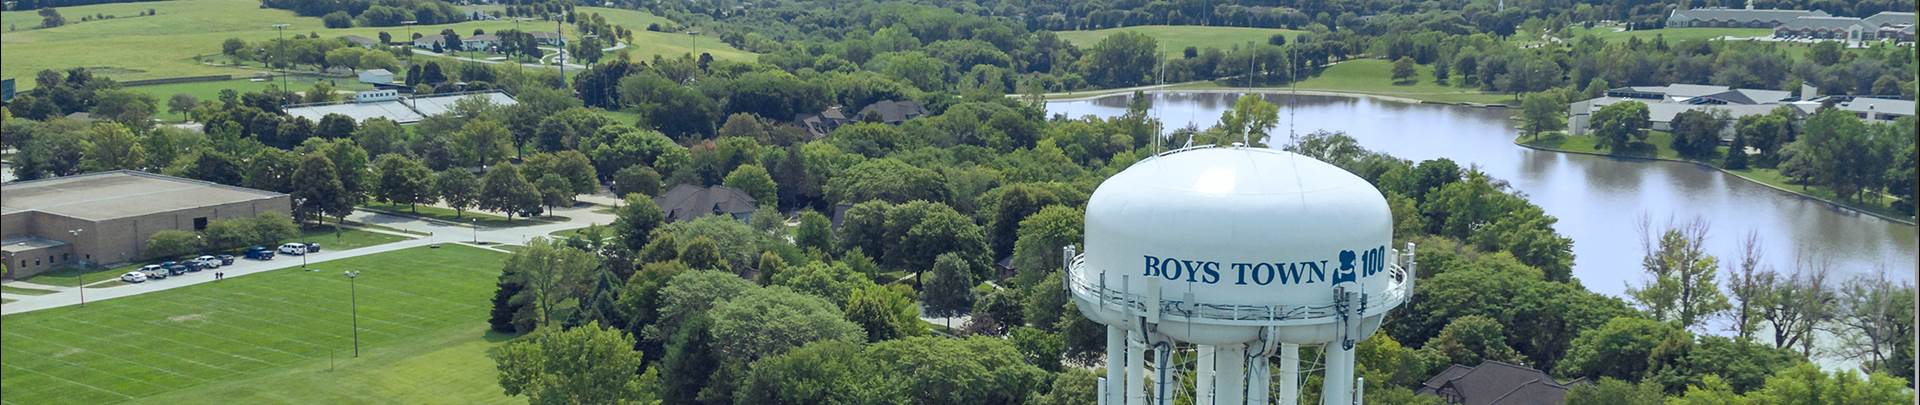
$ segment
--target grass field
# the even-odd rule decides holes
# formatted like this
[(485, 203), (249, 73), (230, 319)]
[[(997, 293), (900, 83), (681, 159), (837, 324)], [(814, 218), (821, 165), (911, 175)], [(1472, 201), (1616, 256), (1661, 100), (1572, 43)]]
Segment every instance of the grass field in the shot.
[(1520, 137), (1519, 141), (1524, 144), (1554, 150), (1644, 158), (1672, 160), (1684, 160), (1672, 147), (1672, 134), (1662, 131), (1649, 131), (1647, 138), (1642, 141), (1634, 141), (1623, 151), (1611, 151), (1598, 148), (1598, 138), (1588, 135), (1570, 135), (1563, 133), (1551, 133), (1536, 137), (1529, 135)]
[[(153, 403), (204, 402), (215, 397), (224, 403), (518, 403), (502, 394), (486, 352), (505, 338), (485, 332), (488, 300), (504, 254), (452, 245), (436, 249), (418, 248), (316, 264), (317, 272), (279, 271), (95, 303), (82, 307), (64, 307), (5, 317), (5, 345), (0, 348), (2, 402), (11, 404), (148, 402)], [(358, 320), (362, 357), (353, 360), (348, 280), (339, 274), (349, 269), (363, 272), (357, 281)]]
[(474, 220), (478, 219), (478, 225), (486, 227), (508, 227), (534, 225), (541, 222), (524, 218), (514, 218), (511, 222), (506, 217), (471, 209), (466, 210), (463, 215), (451, 209), (426, 205), (420, 205), (416, 207), (410, 207), (406, 205), (391, 204), (376, 202), (370, 202), (362, 206), (370, 209), (400, 215), (421, 217), (465, 224), (473, 224)]
[[(277, 23), (290, 24), (287, 34), (319, 33), (326, 38), (352, 34), (373, 38), (383, 30), (400, 39), (408, 36), (406, 27), (368, 27), (326, 30), (318, 18), (299, 17), (288, 11), (260, 8), (257, 0), (176, 0), (172, 1), (96, 5), (60, 8), (70, 25), (36, 30), (40, 20), (35, 11), (12, 11), (0, 13), (0, 25), (19, 28), (0, 37), (5, 52), (0, 57), (0, 75), (22, 78), (19, 91), (30, 89), (34, 72), (44, 69), (97, 68), (96, 73), (118, 80), (126, 80), (216, 74), (252, 75), (256, 70), (204, 64), (192, 59), (197, 55), (218, 54), (221, 42), (229, 37), (252, 41), (276, 38), (280, 34), (270, 27)], [(679, 55), (691, 49), (691, 39), (685, 34), (648, 32), (647, 24), (666, 20), (642, 11), (579, 6), (577, 13), (600, 13), (610, 21), (636, 31), (629, 51), (636, 59), (657, 54)], [(412, 27), (417, 32), (435, 32), (448, 27), (464, 33), (479, 28), (491, 32), (515, 27), (512, 21), (473, 21), (455, 24)], [(700, 48), (720, 59), (749, 60), (758, 56), (732, 48), (710, 36), (700, 41)], [(78, 23), (81, 15), (110, 14), (119, 18)], [(529, 23), (521, 25), (523, 30), (552, 29), (551, 24)], [(134, 16), (149, 9), (157, 11), (155, 16)]]
[(11, 294), (28, 295), (43, 295), (53, 293), (54, 291), (38, 289), (26, 288), (7, 286), (0, 286), (0, 292), (3, 292)]
[[(1305, 79), (1297, 84), (1298, 90), (1346, 92), (1406, 98), (1425, 101), (1453, 103), (1514, 104), (1512, 95), (1482, 92), (1477, 89), (1437, 84), (1433, 82), (1431, 65), (1417, 65), (1417, 81), (1410, 84), (1395, 84), (1391, 82), (1392, 62), (1378, 59), (1357, 59), (1342, 62), (1328, 67), (1318, 75)], [(1177, 89), (1207, 89), (1231, 87), (1245, 87), (1244, 83), (1215, 81), (1173, 87)]]
[(1242, 45), (1250, 42), (1265, 44), (1272, 35), (1284, 33), (1291, 40), (1303, 31), (1280, 29), (1237, 27), (1188, 26), (1162, 26), (1139, 26), (1093, 30), (1055, 32), (1059, 37), (1082, 49), (1090, 48), (1106, 37), (1114, 33), (1124, 31), (1142, 33), (1154, 38), (1159, 42), (1161, 55), (1169, 57), (1180, 57), (1186, 47), (1230, 49), (1236, 45)]
[[(300, 241), (321, 243), (323, 250), (331, 250), (335, 251), (395, 242), (408, 239), (402, 236), (352, 229), (345, 229), (336, 236), (333, 225), (311, 225), (302, 228)], [(74, 279), (77, 275), (86, 283), (90, 285), (98, 282), (117, 279), (119, 275), (148, 264), (164, 261), (156, 259), (135, 261), (110, 268), (92, 268), (64, 267), (53, 271), (45, 272), (23, 280), (40, 284), (70, 286), (75, 284)], [(240, 252), (225, 252), (237, 255)], [(280, 260), (289, 256), (280, 256)]]

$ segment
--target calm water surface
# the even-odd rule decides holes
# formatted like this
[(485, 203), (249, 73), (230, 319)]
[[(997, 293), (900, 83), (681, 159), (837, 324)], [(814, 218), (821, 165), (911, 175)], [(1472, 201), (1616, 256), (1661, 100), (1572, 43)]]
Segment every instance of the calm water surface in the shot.
[[(1708, 248), (1726, 264), (1738, 255), (1739, 241), (1750, 230), (1759, 232), (1769, 262), (1782, 273), (1792, 272), (1795, 254), (1804, 252), (1833, 260), (1837, 276), (1872, 274), (1878, 268), (1888, 269), (1891, 279), (1914, 280), (1916, 227), (1840, 209), (1692, 164), (1638, 161), (1530, 150), (1511, 143), (1515, 130), (1508, 118), (1509, 110), (1401, 103), (1352, 97), (1272, 94), (1265, 98), (1281, 106), (1280, 128), (1272, 132), (1284, 137), (1290, 122), (1300, 135), (1321, 129), (1347, 132), (1367, 148), (1414, 161), (1446, 157), (1464, 166), (1471, 165), (1506, 182), (1559, 220), (1555, 229), (1573, 239), (1576, 264), (1572, 274), (1591, 290), (1622, 296), (1628, 283), (1641, 282), (1639, 220), (1644, 214), (1656, 221), (1702, 219), (1711, 223)], [(1202, 128), (1213, 126), (1238, 94), (1210, 93), (1154, 93), (1154, 113), (1170, 130), (1191, 123)], [(1124, 113), (1129, 94), (1090, 99), (1048, 103), (1049, 114), (1115, 116)]]

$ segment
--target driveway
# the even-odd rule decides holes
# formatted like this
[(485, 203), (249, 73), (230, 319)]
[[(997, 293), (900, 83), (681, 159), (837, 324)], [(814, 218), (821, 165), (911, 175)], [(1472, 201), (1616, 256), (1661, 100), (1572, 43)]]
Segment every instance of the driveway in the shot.
[[(524, 244), (527, 240), (554, 232), (597, 224), (609, 224), (615, 219), (614, 215), (592, 212), (597, 206), (582, 204), (575, 207), (556, 209), (555, 215), (567, 217), (566, 221), (537, 223), (529, 226), (476, 228), (469, 226), (359, 210), (347, 217), (357, 222), (431, 234), (425, 237), (364, 228), (369, 231), (396, 234), (415, 238), (397, 242), (345, 250), (328, 250), (304, 256), (305, 264), (318, 263), (441, 243), (470, 243), (476, 240), (504, 244)], [(93, 302), (171, 289), (214, 281), (214, 272), (221, 272), (230, 278), (277, 270), (302, 267), (302, 256), (279, 255), (272, 261), (237, 259), (233, 265), (141, 283), (104, 288), (88, 288), (83, 291), (74, 287), (63, 287), (12, 281), (5, 285), (56, 291), (50, 294), (34, 296), (0, 293), (0, 297), (15, 300), (0, 306), (0, 316), (80, 304), (83, 292), (86, 302)]]

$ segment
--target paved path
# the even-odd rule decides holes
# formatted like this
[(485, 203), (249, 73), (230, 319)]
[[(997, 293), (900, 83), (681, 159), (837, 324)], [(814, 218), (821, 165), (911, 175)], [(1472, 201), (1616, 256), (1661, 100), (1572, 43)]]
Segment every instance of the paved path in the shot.
[[(582, 204), (575, 207), (554, 210), (556, 214), (570, 219), (560, 222), (547, 222), (517, 227), (489, 227), (479, 228), (422, 220), (417, 218), (362, 211), (357, 211), (346, 218), (356, 222), (427, 233), (432, 236), (405, 235), (415, 239), (345, 250), (328, 250), (304, 256), (305, 262), (311, 264), (442, 243), (490, 242), (501, 244), (524, 244), (527, 240), (554, 232), (597, 224), (610, 224), (614, 219), (614, 215), (592, 212), (597, 206)], [(92, 302), (176, 288), (213, 281), (215, 271), (222, 272), (229, 278), (270, 271), (302, 267), (302, 256), (278, 255), (272, 261), (237, 259), (235, 264), (212, 270), (190, 273), (159, 280), (107, 288), (88, 288), (84, 290), (85, 301)], [(0, 314), (7, 315), (80, 304), (82, 290), (69, 286), (63, 287), (11, 281), (5, 285), (55, 291), (54, 293), (36, 296), (9, 294), (0, 295), (16, 301), (0, 305)], [(376, 232), (395, 233), (369, 229)]]

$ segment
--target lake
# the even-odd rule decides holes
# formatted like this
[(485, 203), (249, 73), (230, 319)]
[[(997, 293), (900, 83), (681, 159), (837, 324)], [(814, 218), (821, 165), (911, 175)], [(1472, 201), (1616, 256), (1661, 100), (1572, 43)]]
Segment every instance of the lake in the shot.
[[(1697, 218), (1711, 223), (1708, 252), (1721, 258), (1723, 280), (1730, 271), (1723, 266), (1737, 259), (1743, 235), (1757, 230), (1765, 252), (1765, 261), (1784, 274), (1793, 272), (1796, 256), (1804, 254), (1832, 261), (1836, 281), (1886, 268), (1891, 279), (1912, 281), (1916, 258), (1916, 227), (1836, 207), (1823, 202), (1776, 190), (1714, 169), (1686, 163), (1635, 160), (1531, 150), (1512, 144), (1517, 132), (1506, 109), (1406, 103), (1344, 96), (1268, 94), (1265, 99), (1280, 106), (1280, 120), (1274, 136), (1284, 141), (1290, 125), (1300, 135), (1323, 129), (1348, 133), (1368, 149), (1415, 161), (1447, 157), (1464, 167), (1471, 165), (1502, 181), (1559, 220), (1554, 228), (1574, 241), (1575, 264), (1572, 274), (1591, 290), (1623, 297), (1627, 284), (1644, 281), (1639, 220), (1645, 215), (1658, 226), (1672, 219), (1683, 222)], [(1201, 128), (1212, 127), (1240, 94), (1197, 92), (1148, 93), (1154, 100), (1152, 115), (1162, 120), (1169, 132), (1190, 123)], [(1048, 114), (1112, 117), (1124, 114), (1130, 94), (1047, 103)]]

